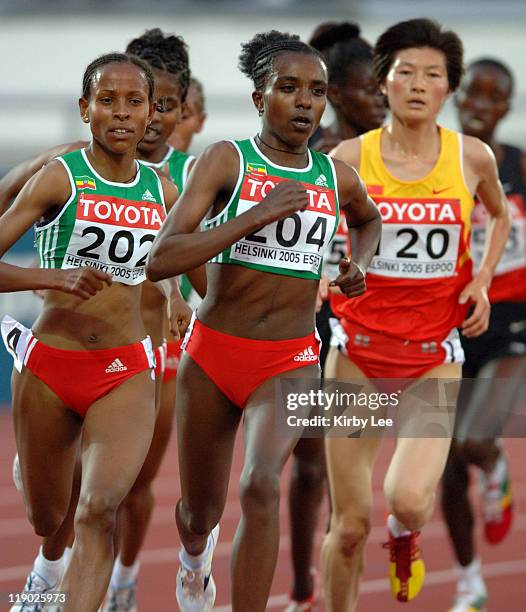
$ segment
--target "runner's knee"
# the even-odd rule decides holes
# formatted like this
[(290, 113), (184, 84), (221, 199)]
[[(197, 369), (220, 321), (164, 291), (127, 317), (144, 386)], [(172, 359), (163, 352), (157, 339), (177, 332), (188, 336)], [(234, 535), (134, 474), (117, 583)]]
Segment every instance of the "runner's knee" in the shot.
[(201, 503), (197, 504), (197, 509), (192, 509), (185, 504), (180, 499), (176, 507), (177, 522), (182, 527), (190, 534), (194, 536), (207, 536), (219, 522), (222, 514), (223, 508), (218, 505)]
[(240, 497), (242, 507), (245, 513), (250, 512), (255, 512), (257, 513), (266, 512), (279, 506), (280, 490), (279, 474), (265, 467), (253, 466), (243, 471), (240, 481)]
[(345, 513), (340, 516), (333, 516), (331, 522), (330, 535), (336, 537), (338, 545), (338, 550), (340, 555), (345, 561), (353, 558), (362, 551), (371, 529), (371, 523), (370, 514), (367, 510), (359, 514), (351, 513)]
[(75, 518), (75, 522), (77, 526), (82, 526), (113, 534), (116, 522), (116, 514), (120, 500), (115, 499), (108, 491), (102, 492), (91, 492), (80, 497)]
[(434, 499), (434, 493), (421, 490), (408, 485), (395, 490), (388, 499), (392, 512), (399, 521), (410, 530), (415, 530), (420, 528), (427, 521), (432, 510)]

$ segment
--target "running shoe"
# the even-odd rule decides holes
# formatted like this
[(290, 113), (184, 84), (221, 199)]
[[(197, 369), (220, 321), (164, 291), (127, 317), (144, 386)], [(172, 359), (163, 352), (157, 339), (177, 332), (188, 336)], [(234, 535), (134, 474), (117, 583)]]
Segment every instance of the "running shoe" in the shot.
[(509, 531), (513, 520), (513, 504), (508, 466), (506, 458), (502, 451), (490, 475), (481, 470), (480, 483), (480, 487), (482, 502), (482, 511), (484, 523), (484, 530), (485, 538), (489, 543), (494, 544), (500, 543), (505, 537)]
[(388, 528), (389, 541), (383, 544), (384, 548), (389, 549), (390, 553), (389, 574), (392, 594), (395, 599), (402, 602), (406, 602), (415, 598), (418, 594), (423, 586), (425, 575), (425, 566), (420, 554), (420, 550), (418, 542), (420, 531), (414, 531), (407, 535), (399, 537), (394, 537)]
[(135, 581), (126, 586), (117, 588), (110, 586), (106, 602), (101, 611), (102, 612), (137, 612), (136, 592), (137, 586), (137, 581)]
[(296, 601), (291, 599), (288, 605), (283, 612), (313, 612), (317, 609), (316, 606), (316, 599), (314, 595), (313, 595), (307, 599), (300, 601)]
[[(51, 585), (41, 576), (33, 570), (28, 576), (25, 586), (21, 595), (27, 594), (26, 595), (53, 591), (56, 585)], [(25, 603), (27, 604), (16, 604), (10, 608), (10, 612), (40, 612), (44, 610), (43, 604)]]
[(12, 469), (12, 478), (14, 483), (17, 490), (22, 493), (23, 489), (20, 466), (19, 460), (18, 453), (16, 453), (13, 460)]
[(478, 574), (474, 579), (470, 580), (466, 578), (461, 578), (457, 583), (457, 590), (453, 606), (450, 608), (449, 612), (483, 612), (488, 598), (486, 588), (481, 576)]
[(200, 570), (192, 570), (184, 566), (181, 561), (176, 580), (176, 596), (181, 612), (209, 612), (213, 607), (216, 595), (216, 587), (211, 572), (212, 557), (218, 540), (219, 532), (219, 523), (212, 531), (207, 542), (207, 546), (209, 550), (207, 559)]

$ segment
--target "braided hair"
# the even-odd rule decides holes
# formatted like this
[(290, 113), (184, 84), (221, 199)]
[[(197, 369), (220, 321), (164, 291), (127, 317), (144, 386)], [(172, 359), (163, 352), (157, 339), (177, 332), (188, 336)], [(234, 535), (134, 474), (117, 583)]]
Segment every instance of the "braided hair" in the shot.
[(327, 22), (319, 25), (309, 40), (309, 44), (320, 51), (326, 59), (329, 76), (329, 83), (341, 86), (345, 84), (352, 69), (365, 63), (373, 63), (373, 48), (367, 41), (360, 37), (360, 28), (357, 24), (349, 22), (338, 23), (334, 22)]
[(127, 53), (111, 52), (98, 57), (88, 65), (83, 75), (82, 88), (82, 97), (88, 100), (90, 96), (91, 87), (93, 79), (99, 69), (111, 63), (121, 63), (132, 64), (138, 67), (143, 73), (148, 86), (149, 91), (148, 95), (150, 102), (154, 99), (154, 76), (148, 64), (138, 57)]
[(257, 91), (261, 91), (268, 77), (273, 71), (273, 60), (279, 53), (286, 52), (295, 52), (313, 55), (321, 59), (325, 65), (325, 61), (323, 57), (317, 50), (300, 40), (298, 35), (280, 32), (276, 30), (256, 34), (250, 41), (241, 45), (242, 49), (239, 59), (239, 70), (253, 81), (254, 86)]
[(185, 100), (187, 93), (190, 80), (190, 72), (189, 65), (188, 48), (182, 37), (172, 34), (164, 34), (160, 28), (146, 30), (143, 35), (130, 41), (126, 48), (126, 52), (137, 56), (146, 62), (153, 68), (165, 71), (176, 76), (178, 81), (181, 92), (181, 102)]

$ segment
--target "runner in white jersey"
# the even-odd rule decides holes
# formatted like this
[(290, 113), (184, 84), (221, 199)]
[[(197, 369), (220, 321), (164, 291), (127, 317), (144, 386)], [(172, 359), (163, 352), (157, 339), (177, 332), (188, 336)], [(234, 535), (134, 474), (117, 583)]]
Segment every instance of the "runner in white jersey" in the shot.
[[(65, 612), (96, 610), (104, 597), (113, 565), (113, 535), (117, 508), (135, 481), (150, 446), (155, 419), (152, 346), (145, 332), (138, 304), (148, 250), (165, 216), (165, 205), (171, 205), (177, 196), (174, 186), (134, 160), (137, 146), (152, 118), (154, 86), (152, 72), (142, 60), (123, 54), (110, 54), (93, 61), (85, 71), (80, 102), (81, 118), (92, 127), (93, 140), (88, 148), (63, 156), (37, 173), (22, 190), (12, 207), (0, 219), (0, 253), (4, 253), (33, 223), (37, 223), (37, 243), (42, 267), (39, 271), (0, 264), (0, 286), (3, 291), (46, 289), (43, 311), (30, 331), (9, 317), (2, 320), (2, 337), (16, 364), (13, 380), (13, 414), (26, 508), (37, 534), (52, 536), (61, 528), (70, 500), (72, 475), (79, 444), (82, 458), (82, 482), (75, 522), (75, 542), (69, 567), (60, 584), (40, 585), (67, 593), (58, 603)], [(63, 570), (57, 563), (57, 581)]]
[[(262, 130), (254, 139), (214, 143), (195, 164), (175, 214), (170, 215), (151, 253), (147, 274), (154, 280), (173, 276), (207, 261), (208, 292), (186, 337), (178, 378), (177, 414), (182, 497), (177, 506), (176, 518), (182, 544), (176, 594), (182, 611), (211, 610), (215, 599), (215, 587), (211, 574), (212, 553), (217, 542), (218, 523), (224, 508), (235, 436), (239, 423), (243, 420), (245, 455), (240, 494), (243, 515), (236, 534), (232, 558), (232, 610), (265, 611), (278, 551), (279, 535), (279, 481), (283, 466), (298, 440), (298, 434), (284, 436), (275, 429), (279, 411), (275, 387), (280, 376), (304, 381), (319, 378), (319, 346), (314, 330), (315, 303), (324, 252), (336, 227), (340, 206), (349, 222), (354, 261), (344, 260), (336, 283), (349, 296), (361, 295), (365, 289), (363, 270), (373, 256), (381, 227), (378, 214), (353, 168), (307, 149), (308, 140), (318, 124), (326, 103), (327, 75), (325, 64), (319, 53), (294, 36), (274, 31), (259, 35), (243, 46), (240, 69), (254, 81), (253, 101), (262, 119)], [(193, 233), (208, 213), (205, 232)]]

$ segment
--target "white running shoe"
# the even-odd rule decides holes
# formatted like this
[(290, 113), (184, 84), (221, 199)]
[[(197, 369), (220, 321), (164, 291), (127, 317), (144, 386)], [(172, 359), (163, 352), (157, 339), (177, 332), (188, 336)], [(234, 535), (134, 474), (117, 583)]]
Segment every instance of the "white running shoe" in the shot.
[(105, 605), (102, 607), (101, 612), (137, 612), (136, 592), (137, 586), (137, 581), (133, 581), (130, 585), (118, 588), (110, 587)]
[(219, 524), (214, 527), (209, 537), (207, 544), (209, 550), (207, 558), (201, 569), (194, 571), (184, 566), (181, 561), (176, 580), (176, 596), (181, 612), (208, 612), (212, 610), (215, 601), (216, 593), (216, 587), (211, 572), (212, 557), (218, 540), (219, 532)]
[(459, 578), (454, 603), (448, 612), (483, 612), (488, 599), (486, 587), (482, 577), (480, 573), (475, 573), (472, 575)]
[[(56, 585), (51, 585), (41, 576), (36, 571), (31, 571), (28, 577), (25, 585), (22, 594), (27, 594), (44, 593), (52, 591), (56, 588)], [(10, 612), (40, 612), (44, 610), (43, 604), (25, 603), (27, 604), (17, 604), (11, 607)], [(48, 608), (46, 608), (46, 612), (47, 612)]]
[(19, 492), (23, 493), (23, 487), (21, 473), (19, 460), (18, 453), (16, 453), (13, 460), (12, 469), (12, 478), (16, 488)]

